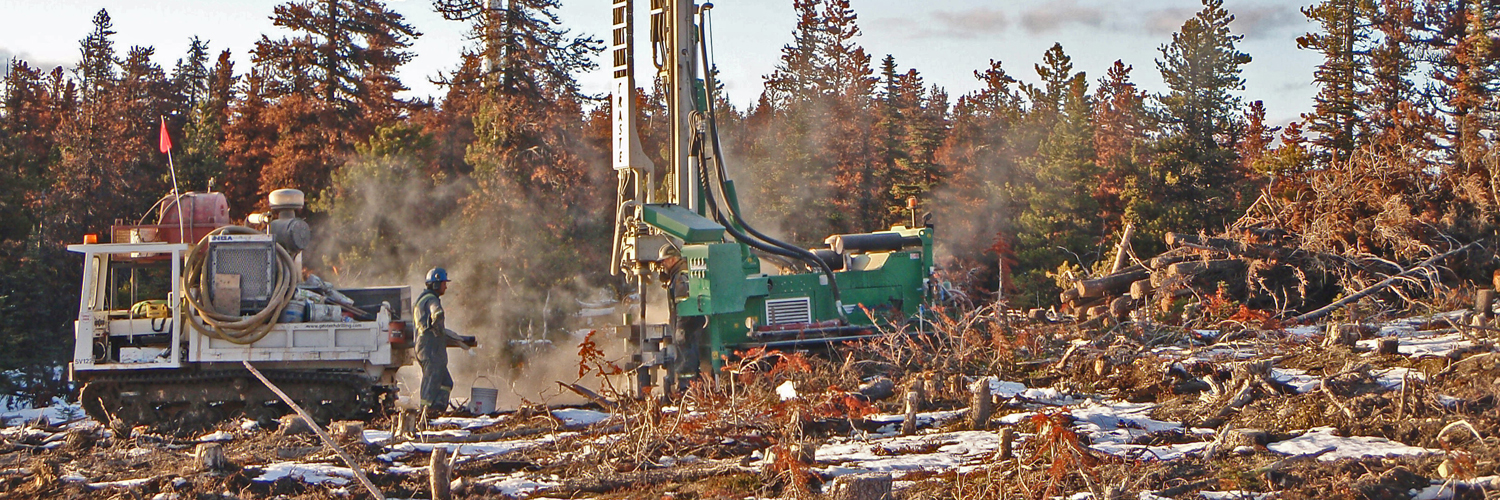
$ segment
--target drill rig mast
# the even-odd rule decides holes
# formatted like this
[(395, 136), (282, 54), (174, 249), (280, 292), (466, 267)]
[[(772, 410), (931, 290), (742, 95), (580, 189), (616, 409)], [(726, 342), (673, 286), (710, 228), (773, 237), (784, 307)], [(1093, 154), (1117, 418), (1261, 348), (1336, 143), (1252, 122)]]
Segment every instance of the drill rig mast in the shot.
[[(766, 236), (742, 218), (734, 183), (727, 178), (718, 137), (711, 93), (715, 87), (706, 41), (710, 4), (695, 4), (690, 0), (651, 0), (650, 23), (651, 59), (666, 93), (670, 133), (668, 157), (661, 173), (643, 150), (635, 122), (637, 98), (634, 58), (634, 0), (614, 0), (611, 56), (613, 76), (612, 115), (612, 161), (620, 180), (610, 272), (623, 278), (635, 298), (623, 326), (634, 353), (636, 388), (642, 396), (658, 383), (674, 390), (707, 373), (735, 349), (749, 346), (792, 347), (849, 340), (873, 334), (877, 326), (899, 328), (923, 315), (932, 263), (932, 229), (895, 226), (885, 231), (830, 236), (825, 247), (810, 250)], [(762, 272), (762, 255), (787, 264), (781, 275)]]

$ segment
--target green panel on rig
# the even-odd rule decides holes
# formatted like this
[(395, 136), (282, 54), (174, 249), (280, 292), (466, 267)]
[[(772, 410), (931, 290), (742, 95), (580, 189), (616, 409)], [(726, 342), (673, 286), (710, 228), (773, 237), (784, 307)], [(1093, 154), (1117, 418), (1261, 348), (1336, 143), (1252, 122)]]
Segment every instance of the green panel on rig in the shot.
[(765, 275), (743, 265), (749, 249), (737, 243), (684, 246), (682, 255), (687, 261), (687, 292), (676, 305), (679, 316), (708, 316), (705, 329), (709, 359), (719, 363), (719, 355), (767, 342), (797, 338), (839, 337), (897, 330), (921, 314), (928, 297), (927, 283), (932, 266), (932, 228), (897, 228), (868, 234), (898, 236), (909, 242), (898, 249), (848, 252), (844, 269), (833, 273), (841, 294), (842, 317), (825, 274), (819, 273)]
[(680, 239), (689, 244), (696, 243), (708, 243), (721, 241), (725, 228), (719, 224), (679, 205), (671, 204), (648, 204), (642, 206), (642, 210), (644, 222)]
[(698, 316), (739, 312), (744, 311), (747, 298), (753, 295), (765, 295), (765, 280), (747, 276), (745, 261), (754, 258), (743, 245), (736, 243), (720, 243), (704, 245), (685, 245), (681, 253), (687, 264), (688, 290), (677, 306), (677, 315), (682, 316)]

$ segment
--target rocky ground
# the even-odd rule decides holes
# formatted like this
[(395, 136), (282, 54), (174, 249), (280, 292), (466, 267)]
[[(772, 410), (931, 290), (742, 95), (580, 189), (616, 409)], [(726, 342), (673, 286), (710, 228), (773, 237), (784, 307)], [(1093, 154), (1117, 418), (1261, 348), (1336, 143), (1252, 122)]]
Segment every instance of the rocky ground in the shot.
[[(605, 378), (585, 378), (608, 399), (585, 407), (529, 406), (495, 415), (451, 415), (429, 421), (406, 436), (394, 416), (356, 425), (332, 424), (339, 443), (385, 498), (431, 498), (429, 471), (435, 448), (447, 451), (453, 497), (464, 498), (874, 498), (888, 489), (895, 498), (1207, 498), (1500, 498), (1500, 360), (1496, 326), (1464, 311), (1375, 315), (1300, 327), (1262, 328), (1229, 318), (1206, 330), (1130, 322), (1090, 328), (1013, 319), (979, 310), (951, 317), (929, 335), (892, 334), (825, 355), (750, 351), (724, 369), (718, 388), (696, 387), (667, 401), (613, 397)], [(235, 420), (201, 432), (139, 427), (125, 432), (84, 419), (75, 407), (5, 413), (0, 445), (0, 497), (174, 499), (239, 498), (371, 498), (341, 457), (299, 426)], [(227, 461), (205, 466), (200, 449), (217, 445)], [(603, 359), (582, 359), (582, 366), (607, 375), (613, 367)]]

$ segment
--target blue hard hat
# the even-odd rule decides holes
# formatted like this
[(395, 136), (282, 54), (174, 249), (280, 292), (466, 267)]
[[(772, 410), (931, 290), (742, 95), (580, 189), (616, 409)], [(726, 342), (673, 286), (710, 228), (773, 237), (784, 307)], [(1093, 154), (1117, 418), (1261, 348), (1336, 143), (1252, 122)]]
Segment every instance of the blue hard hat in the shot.
[(448, 282), (449, 280), (447, 271), (441, 267), (435, 267), (427, 273), (425, 282), (427, 283)]

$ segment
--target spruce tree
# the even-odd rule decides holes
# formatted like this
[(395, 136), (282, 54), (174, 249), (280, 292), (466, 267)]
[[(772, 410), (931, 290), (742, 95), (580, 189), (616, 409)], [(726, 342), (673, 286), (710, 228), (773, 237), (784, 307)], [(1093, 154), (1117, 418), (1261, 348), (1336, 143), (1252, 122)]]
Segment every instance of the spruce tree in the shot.
[(1426, 52), (1432, 69), (1431, 77), (1438, 83), (1433, 88), (1434, 106), (1448, 126), (1442, 137), (1447, 149), (1453, 172), (1460, 176), (1489, 175), (1481, 161), (1489, 149), (1483, 132), (1497, 129), (1495, 117), (1497, 113), (1496, 95), (1500, 88), (1500, 50), (1496, 50), (1494, 38), (1500, 25), (1500, 10), (1489, 3), (1469, 0), (1458, 0), (1447, 2), (1428, 2), (1417, 20), (1423, 28), (1419, 41)]
[(1304, 16), (1318, 24), (1322, 31), (1303, 35), (1297, 39), (1298, 47), (1305, 50), (1314, 50), (1322, 55), (1323, 61), (1314, 72), (1314, 82), (1318, 89), (1313, 112), (1302, 115), (1310, 130), (1317, 135), (1313, 142), (1317, 147), (1325, 161), (1347, 161), (1352, 154), (1360, 137), (1366, 134), (1364, 122), (1360, 117), (1359, 103), (1366, 59), (1361, 52), (1367, 50), (1372, 5), (1366, 0), (1323, 0), (1319, 4), (1301, 9)]
[(1203, 9), (1185, 22), (1170, 43), (1159, 48), (1162, 56), (1156, 63), (1169, 92), (1156, 98), (1159, 104), (1156, 111), (1164, 133), (1155, 145), (1151, 163), (1138, 184), (1140, 192), (1128, 210), (1134, 219), (1141, 222), (1147, 239), (1158, 239), (1164, 231), (1219, 227), (1229, 222), (1246, 202), (1247, 173), (1241, 170), (1233, 148), (1241, 131), (1242, 100), (1236, 93), (1245, 87), (1240, 68), (1252, 59), (1235, 47), (1243, 35), (1232, 34), (1229, 26), (1235, 17), (1222, 7), (1222, 0), (1203, 0)]
[(1146, 93), (1138, 89), (1130, 79), (1132, 68), (1117, 59), (1099, 83), (1094, 95), (1094, 140), (1095, 162), (1100, 170), (1094, 196), (1101, 210), (1100, 215), (1108, 221), (1120, 220), (1124, 214), (1128, 196), (1127, 190), (1133, 183), (1144, 148), (1142, 148), (1151, 130), (1146, 107)]

